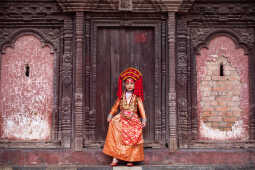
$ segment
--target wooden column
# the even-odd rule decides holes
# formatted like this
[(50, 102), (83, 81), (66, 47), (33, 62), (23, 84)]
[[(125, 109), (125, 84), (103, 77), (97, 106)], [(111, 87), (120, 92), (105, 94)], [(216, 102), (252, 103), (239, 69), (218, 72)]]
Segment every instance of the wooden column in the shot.
[(72, 83), (73, 77), (72, 72), (73, 68), (72, 53), (72, 45), (73, 25), (72, 20), (70, 17), (66, 17), (64, 21), (64, 54), (62, 60), (61, 73), (61, 77), (63, 84), (62, 90), (61, 107), (61, 117), (60, 115), (61, 121), (61, 133), (62, 143), (61, 141), (62, 146), (66, 148), (70, 148), (71, 146), (72, 130), (72, 100), (72, 96), (71, 96), (73, 88)]
[(169, 147), (170, 152), (173, 152), (177, 150), (177, 137), (176, 133), (177, 129), (177, 122), (176, 99), (176, 89), (175, 84), (176, 80), (175, 75), (176, 74), (175, 69), (175, 37), (176, 27), (175, 12), (168, 12), (168, 45), (169, 53), (168, 51), (169, 57), (169, 77), (170, 75), (169, 82), (169, 98), (168, 102), (169, 118), (169, 125), (170, 129), (169, 130), (170, 134)]
[(76, 68), (75, 73), (76, 78), (75, 85), (75, 111), (74, 115), (75, 121), (75, 140), (74, 147), (75, 151), (81, 151), (83, 146), (82, 127), (82, 121), (83, 123), (82, 114), (83, 98), (82, 77), (82, 70), (83, 46), (83, 42), (84, 28), (83, 30), (84, 22), (84, 12), (76, 12)]

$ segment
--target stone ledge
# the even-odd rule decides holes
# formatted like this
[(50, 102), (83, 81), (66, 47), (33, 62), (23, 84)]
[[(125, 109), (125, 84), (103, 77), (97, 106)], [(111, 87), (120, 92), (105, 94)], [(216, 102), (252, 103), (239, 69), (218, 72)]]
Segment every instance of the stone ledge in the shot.
[(0, 170), (254, 170), (255, 168), (255, 166), (253, 165), (237, 166), (226, 166), (206, 165), (201, 165), (203, 166), (195, 165), (178, 165), (173, 166), (169, 165), (147, 165), (145, 166), (136, 166), (132, 167), (120, 166), (113, 167), (107, 166), (94, 166), (74, 167), (0, 167)]

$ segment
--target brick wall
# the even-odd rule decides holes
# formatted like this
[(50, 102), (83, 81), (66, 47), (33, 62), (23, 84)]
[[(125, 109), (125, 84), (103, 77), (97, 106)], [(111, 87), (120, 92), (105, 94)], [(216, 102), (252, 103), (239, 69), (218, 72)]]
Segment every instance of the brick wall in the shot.
[(17, 39), (13, 48), (7, 48), (1, 60), (1, 80), (0, 103), (1, 139), (16, 140), (46, 140), (50, 138), (51, 120), (53, 105), (53, 77), (54, 57), (51, 53), (49, 47), (42, 47), (43, 44), (35, 37), (31, 35), (26, 35)]
[(249, 103), (248, 86), (248, 57), (244, 53), (243, 49), (237, 49), (232, 39), (225, 36), (220, 36), (213, 39), (209, 44), (208, 49), (201, 49), (200, 54), (197, 58), (197, 82), (198, 86), (197, 90), (198, 100), (199, 128), (200, 137), (203, 139), (222, 140), (246, 140), (248, 137), (248, 107)]

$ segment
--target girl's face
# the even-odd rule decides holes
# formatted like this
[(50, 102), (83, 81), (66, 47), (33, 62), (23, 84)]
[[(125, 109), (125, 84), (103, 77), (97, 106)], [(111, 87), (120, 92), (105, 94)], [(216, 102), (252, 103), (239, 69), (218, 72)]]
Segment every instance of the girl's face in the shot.
[(132, 78), (128, 78), (127, 80), (126, 78), (125, 84), (126, 90), (129, 91), (133, 91), (135, 86), (135, 83), (133, 79)]

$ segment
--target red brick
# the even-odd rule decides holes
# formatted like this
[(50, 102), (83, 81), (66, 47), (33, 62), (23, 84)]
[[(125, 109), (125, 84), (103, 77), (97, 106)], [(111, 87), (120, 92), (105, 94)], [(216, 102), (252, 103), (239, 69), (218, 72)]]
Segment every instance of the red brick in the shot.
[(225, 117), (233, 116), (233, 113), (231, 112), (225, 112), (224, 114), (224, 118)]
[(231, 128), (232, 126), (229, 127), (225, 127), (224, 130), (225, 131), (231, 131), (233, 129)]
[(230, 76), (232, 75), (228, 76), (228, 80), (233, 80), (231, 81), (236, 80), (240, 80), (240, 77), (236, 76)]
[(223, 101), (218, 101), (218, 103), (217, 101), (218, 105), (223, 106), (227, 106), (229, 102), (230, 101), (221, 100)]
[(232, 89), (231, 93), (232, 91), (232, 95), (236, 95), (234, 96), (239, 95), (241, 94), (241, 93), (240, 89), (239, 91), (237, 87), (237, 89), (233, 88), (235, 89)]
[(216, 96), (216, 98), (217, 102), (228, 101), (232, 101), (232, 97), (226, 96)]
[(218, 113), (218, 114), (222, 116), (225, 112), (229, 111), (229, 108), (227, 107), (221, 106), (216, 107), (215, 109)]
[(233, 116), (231, 117), (225, 117), (223, 118), (225, 122), (236, 122), (237, 120), (237, 118)]
[(219, 121), (218, 120), (216, 121), (211, 122), (211, 126), (214, 128), (219, 129)]
[(211, 76), (204, 76), (200, 79), (203, 80), (207, 81), (205, 80), (211, 80)]
[(241, 116), (241, 112), (233, 112), (232, 115), (235, 116), (240, 117)]
[(234, 113), (241, 112), (241, 108), (239, 107), (231, 107), (231, 111), (236, 112)]
[(201, 119), (205, 122), (209, 121), (208, 120), (208, 116), (201, 116)]
[(240, 101), (240, 97), (238, 96), (233, 96), (232, 99), (232, 101), (237, 102), (235, 101)]
[(213, 101), (211, 101), (210, 104), (212, 106), (217, 106), (218, 104), (219, 103), (215, 100)]
[(212, 112), (202, 112), (201, 116), (206, 117), (207, 116), (211, 116)]
[(219, 122), (223, 120), (222, 117), (216, 116), (214, 117), (208, 117), (208, 121), (215, 122)]
[(227, 124), (228, 123), (221, 121), (223, 122), (218, 122), (218, 127), (225, 128)]
[(204, 107), (203, 106), (202, 111), (209, 112), (215, 111), (214, 110), (214, 108), (212, 107)]

